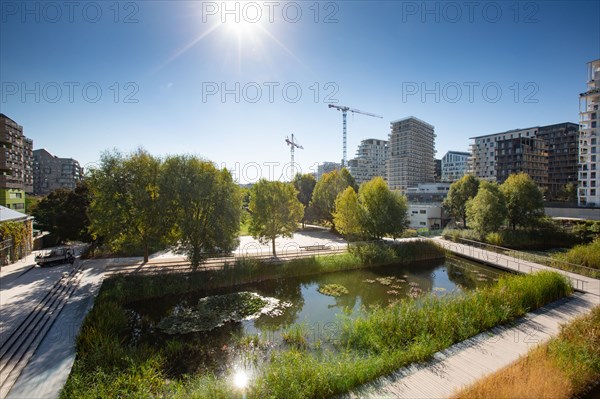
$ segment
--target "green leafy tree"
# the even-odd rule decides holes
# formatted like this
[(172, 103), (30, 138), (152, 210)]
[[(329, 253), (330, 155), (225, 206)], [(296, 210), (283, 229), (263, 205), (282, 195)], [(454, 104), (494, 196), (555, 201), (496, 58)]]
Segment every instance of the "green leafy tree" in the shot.
[(352, 187), (347, 187), (343, 192), (339, 194), (335, 201), (334, 221), (338, 231), (339, 232), (348, 238), (349, 242), (351, 238), (360, 236), (364, 233), (363, 225), (363, 221), (365, 218), (363, 214), (363, 210), (358, 200), (358, 195)]
[(465, 228), (467, 227), (467, 220), (466, 205), (467, 201), (473, 198), (477, 195), (479, 186), (479, 180), (472, 175), (469, 174), (464, 176), (459, 180), (451, 184), (448, 194), (444, 200), (443, 205), (446, 210), (451, 216), (457, 220), (462, 220)]
[(177, 245), (177, 250), (187, 255), (193, 268), (197, 267), (208, 253), (224, 253), (232, 251), (239, 243), (238, 234), (240, 227), (242, 204), (242, 192), (226, 169), (219, 170), (211, 163), (192, 156), (176, 156), (166, 159), (160, 182), (161, 191), (164, 193), (163, 206), (167, 226), (170, 227), (168, 237), (171, 242)]
[(161, 167), (161, 160), (140, 149), (126, 157), (117, 151), (103, 153), (99, 168), (90, 171), (90, 190), (92, 197), (89, 211), (90, 223), (90, 229), (94, 238), (103, 237), (113, 250), (120, 250), (134, 246), (141, 246), (143, 250), (144, 262), (148, 261), (150, 248), (160, 243), (164, 236), (164, 227), (162, 223), (162, 213), (158, 183)]
[(544, 205), (543, 194), (531, 177), (525, 173), (520, 173), (516, 174), (511, 174), (500, 187), (506, 201), (507, 217), (510, 226), (515, 230), (517, 226), (527, 227), (531, 227), (537, 223), (544, 214)]
[(56, 237), (57, 241), (62, 243), (68, 240), (90, 242), (91, 238), (89, 231), (90, 222), (87, 213), (90, 203), (90, 197), (89, 188), (86, 181), (79, 182), (74, 190), (64, 189), (55, 190), (39, 201), (33, 209), (32, 214), (35, 218), (36, 227), (41, 230), (49, 232)]
[(301, 202), (297, 198), (298, 191), (291, 185), (276, 181), (269, 181), (262, 179), (252, 187), (249, 209), (252, 215), (249, 231), (253, 237), (257, 239), (262, 243), (272, 242), (273, 256), (276, 256), (275, 240), (278, 236), (287, 237), (291, 237), (296, 230), (303, 216), (303, 207)]
[(407, 211), (408, 207), (405, 197), (390, 190), (382, 177), (377, 177), (361, 185), (357, 196), (353, 188), (349, 187), (338, 196), (335, 204), (334, 219), (339, 232), (350, 237), (362, 236), (376, 239), (380, 239), (386, 236), (399, 237), (408, 225)]
[(380, 177), (375, 177), (370, 181), (362, 184), (359, 190), (359, 202), (364, 210), (363, 214), (364, 220), (363, 224), (365, 232), (370, 238), (380, 239), (386, 236), (390, 236), (395, 238), (401, 235), (408, 225), (408, 205), (405, 197), (389, 189), (385, 181)]
[(324, 174), (316, 184), (312, 196), (311, 205), (313, 214), (316, 218), (330, 223), (335, 230), (335, 224), (333, 216), (335, 209), (335, 201), (338, 195), (348, 187), (352, 187), (355, 191), (357, 190), (356, 183), (354, 179), (347, 169), (343, 168), (342, 170), (336, 170)]
[(506, 203), (502, 192), (497, 184), (483, 181), (480, 185), (477, 195), (473, 198), (467, 201), (466, 208), (467, 219), (470, 226), (483, 238), (489, 233), (498, 231), (507, 216)]
[(316, 180), (312, 174), (297, 174), (294, 179), (293, 184), (298, 193), (297, 197), (304, 207), (304, 214), (302, 220), (302, 226), (304, 227), (307, 220), (309, 220), (310, 212), (311, 211), (307, 211), (311, 200), (316, 183)]

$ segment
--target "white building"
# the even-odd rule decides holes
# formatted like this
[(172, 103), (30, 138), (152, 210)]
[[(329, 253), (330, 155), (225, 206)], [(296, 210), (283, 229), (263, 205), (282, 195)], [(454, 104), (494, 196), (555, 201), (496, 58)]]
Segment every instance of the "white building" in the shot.
[(587, 91), (580, 94), (580, 121), (579, 144), (579, 165), (578, 188), (578, 204), (581, 206), (593, 206), (600, 207), (600, 168), (597, 166), (600, 165), (600, 101), (600, 59), (588, 63), (588, 74)]
[(388, 142), (387, 179), (390, 189), (406, 192), (407, 188), (415, 186), (419, 183), (434, 182), (434, 169), (435, 141), (434, 126), (414, 117), (409, 117), (391, 122), (391, 130)]
[(433, 204), (421, 204), (411, 203), (408, 210), (409, 224), (409, 228), (417, 229), (426, 228), (433, 230), (440, 230), (444, 225), (444, 220), (445, 218), (442, 206)]
[(387, 140), (371, 139), (362, 140), (357, 150), (355, 158), (349, 161), (349, 171), (355, 179), (357, 184), (360, 184), (369, 181), (373, 178), (379, 176), (383, 177), (385, 180), (387, 177), (386, 169), (387, 153)]
[(441, 180), (445, 182), (452, 182), (456, 181), (460, 179), (467, 173), (468, 167), (468, 161), (470, 156), (469, 152), (448, 151), (441, 160)]

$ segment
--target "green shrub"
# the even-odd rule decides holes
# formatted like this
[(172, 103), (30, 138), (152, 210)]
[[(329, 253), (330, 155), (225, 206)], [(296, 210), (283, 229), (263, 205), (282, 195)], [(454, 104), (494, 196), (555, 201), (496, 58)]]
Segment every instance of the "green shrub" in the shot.
[(504, 246), (504, 242), (501, 234), (496, 232), (492, 233), (486, 234), (485, 241), (488, 243), (492, 245), (500, 246)]
[(554, 255), (555, 258), (562, 261), (600, 270), (600, 238), (599, 238), (589, 244), (577, 245), (567, 252)]

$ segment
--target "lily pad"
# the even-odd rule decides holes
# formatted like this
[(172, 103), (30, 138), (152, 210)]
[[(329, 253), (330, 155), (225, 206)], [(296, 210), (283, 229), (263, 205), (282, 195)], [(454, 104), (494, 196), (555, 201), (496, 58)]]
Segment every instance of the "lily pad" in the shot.
[(184, 334), (194, 332), (206, 332), (222, 326), (229, 321), (236, 322), (256, 318), (262, 314), (277, 315), (281, 314), (284, 308), (291, 305), (275, 298), (263, 297), (253, 292), (240, 292), (232, 294), (219, 295), (201, 298), (195, 307), (176, 307), (171, 315), (158, 322), (158, 328), (168, 334)]
[(337, 297), (339, 296), (348, 294), (349, 292), (347, 288), (341, 285), (337, 284), (325, 284), (327, 285), (320, 286), (318, 290), (320, 293), (325, 295)]

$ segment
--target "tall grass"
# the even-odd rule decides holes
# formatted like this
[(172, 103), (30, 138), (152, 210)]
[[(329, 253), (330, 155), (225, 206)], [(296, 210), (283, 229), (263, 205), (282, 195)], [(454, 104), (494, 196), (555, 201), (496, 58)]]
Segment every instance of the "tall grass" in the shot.
[[(180, 353), (185, 349), (177, 345), (169, 345), (165, 348), (153, 348), (143, 345), (130, 345), (126, 343), (127, 318), (122, 305), (133, 296), (129, 290), (131, 282), (121, 278), (107, 281), (102, 288), (94, 307), (86, 319), (78, 341), (75, 365), (62, 393), (62, 398), (79, 397), (189, 397), (212, 398), (245, 396), (249, 398), (317, 398), (340, 394), (412, 362), (425, 360), (440, 350), (500, 323), (504, 323), (527, 312), (570, 293), (571, 287), (567, 279), (555, 273), (543, 272), (532, 275), (501, 278), (497, 286), (489, 287), (460, 296), (430, 297), (417, 301), (403, 300), (389, 307), (374, 309), (365, 316), (357, 319), (344, 319), (341, 333), (334, 342), (336, 350), (308, 351), (302, 343), (305, 333), (302, 326), (289, 329), (290, 348), (272, 352), (269, 362), (253, 380), (252, 385), (244, 392), (235, 389), (226, 376), (218, 378), (209, 372), (169, 379), (169, 370), (165, 369), (166, 358), (174, 353)], [(134, 280), (142, 286), (134, 295), (145, 295), (154, 290), (152, 283), (145, 287), (143, 278)], [(178, 286), (172, 282), (163, 287), (173, 288)]]
[[(561, 261), (582, 265), (583, 266), (600, 270), (600, 238), (596, 238), (592, 243), (587, 244), (577, 245), (567, 252), (566, 253), (556, 254), (554, 257)], [(596, 276), (600, 278), (600, 273)]]
[(454, 398), (475, 398), (492, 397), (515, 398), (567, 398), (576, 397), (586, 390), (588, 385), (600, 380), (600, 307), (595, 307), (590, 314), (578, 318), (561, 328), (559, 336), (553, 339), (548, 343), (530, 351), (527, 356), (499, 371), (477, 382), (473, 385), (456, 394)]

